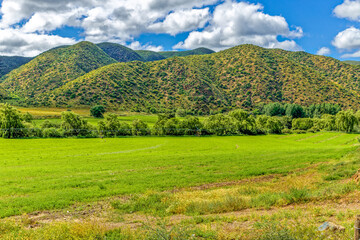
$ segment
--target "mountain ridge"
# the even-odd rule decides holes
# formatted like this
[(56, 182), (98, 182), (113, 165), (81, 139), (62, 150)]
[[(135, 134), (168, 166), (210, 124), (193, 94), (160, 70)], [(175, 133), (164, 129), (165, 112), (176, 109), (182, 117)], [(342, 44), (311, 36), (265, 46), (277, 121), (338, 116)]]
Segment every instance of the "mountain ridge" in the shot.
[(163, 60), (145, 63), (141, 62), (117, 63), (111, 64), (90, 72), (52, 91), (38, 95), (35, 101), (45, 106), (90, 106), (96, 104), (102, 104), (112, 108), (129, 109), (136, 111), (146, 111), (150, 112), (159, 111), (170, 108), (183, 108), (208, 114), (212, 111), (225, 111), (236, 108), (252, 108), (257, 104), (273, 102), (292, 103), (307, 105), (326, 102), (333, 103), (340, 103), (346, 107), (359, 107), (360, 99), (360, 73), (359, 68), (346, 64), (334, 59), (310, 54), (303, 52), (290, 52), (278, 49), (266, 49), (252, 45), (242, 45), (212, 54), (181, 57), (173, 57)]

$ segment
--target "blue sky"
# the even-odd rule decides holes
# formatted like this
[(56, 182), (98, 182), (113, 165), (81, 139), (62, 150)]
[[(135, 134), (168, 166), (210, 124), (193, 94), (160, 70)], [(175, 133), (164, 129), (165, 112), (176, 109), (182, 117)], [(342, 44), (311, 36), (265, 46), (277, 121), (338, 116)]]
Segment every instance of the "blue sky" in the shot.
[(0, 55), (19, 55), (32, 56), (50, 48), (60, 45), (71, 44), (84, 40), (95, 42), (111, 41), (126, 45), (135, 49), (166, 50), (184, 50), (203, 46), (211, 48), (217, 51), (245, 43), (250, 43), (269, 48), (282, 48), (288, 50), (302, 50), (315, 54), (322, 54), (343, 60), (348, 59), (360, 60), (360, 0), (250, 0), (246, 1), (232, 0), (199, 0), (195, 1), (185, 0), (80, 0), (76, 1), (66, 0), (0, 0), (1, 9), (0, 16)]

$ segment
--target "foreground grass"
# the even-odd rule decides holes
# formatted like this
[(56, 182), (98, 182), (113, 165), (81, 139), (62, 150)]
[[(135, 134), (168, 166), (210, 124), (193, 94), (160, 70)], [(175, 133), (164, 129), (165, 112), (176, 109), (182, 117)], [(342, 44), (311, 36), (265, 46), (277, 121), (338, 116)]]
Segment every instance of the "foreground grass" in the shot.
[(201, 138), (193, 137), (161, 137), (105, 139), (43, 139), (21, 140), (0, 140), (0, 177), (0, 217), (22, 214), (40, 210), (61, 209), (77, 202), (88, 202), (112, 196), (136, 194), (144, 193), (150, 190), (155, 191), (171, 190), (204, 184), (231, 181), (262, 175), (277, 174), (286, 174), (297, 169), (305, 168), (318, 163), (339, 159), (351, 151), (355, 150), (356, 135), (349, 135), (338, 133), (318, 133), (316, 134), (280, 136), (208, 137)]

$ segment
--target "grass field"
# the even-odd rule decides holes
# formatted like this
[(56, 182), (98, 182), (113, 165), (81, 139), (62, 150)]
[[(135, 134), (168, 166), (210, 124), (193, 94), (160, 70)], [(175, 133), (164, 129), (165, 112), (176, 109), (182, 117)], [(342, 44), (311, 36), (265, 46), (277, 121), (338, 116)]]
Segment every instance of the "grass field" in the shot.
[[(357, 187), (346, 180), (354, 174), (360, 165), (357, 135), (351, 134), (321, 132), (314, 134), (220, 137), (140, 137), (108, 139), (50, 139), (0, 140), (0, 217), (4, 218), (39, 211), (68, 209), (75, 205), (90, 204), (103, 201), (123, 219), (122, 214), (130, 214), (138, 212), (155, 216), (172, 216), (178, 214), (193, 216), (231, 212), (246, 209), (266, 209), (311, 201), (335, 199), (358, 190)], [(184, 219), (184, 224), (196, 224), (198, 218)], [(246, 221), (254, 220), (254, 216), (248, 216)], [(223, 239), (214, 237), (204, 239)], [(207, 221), (205, 217), (200, 223)]]

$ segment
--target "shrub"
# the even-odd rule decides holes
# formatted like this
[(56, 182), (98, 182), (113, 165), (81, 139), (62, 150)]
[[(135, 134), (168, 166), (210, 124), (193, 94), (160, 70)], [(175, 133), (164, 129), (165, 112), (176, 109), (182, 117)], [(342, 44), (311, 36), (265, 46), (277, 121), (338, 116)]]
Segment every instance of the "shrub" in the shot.
[(237, 132), (235, 122), (233, 118), (227, 115), (220, 114), (216, 114), (218, 115), (207, 117), (204, 122), (204, 128), (210, 132), (210, 133), (218, 135), (218, 136), (236, 134)]
[(98, 118), (102, 118), (105, 112), (106, 112), (105, 107), (101, 105), (99, 105), (92, 107), (90, 110), (91, 117), (92, 116)]
[(132, 127), (131, 125), (132, 130), (132, 134), (135, 136), (143, 136), (151, 134), (149, 128), (147, 124), (141, 120), (137, 119), (132, 122)]
[(3, 138), (18, 138), (25, 137), (27, 133), (24, 125), (22, 121), (22, 117), (20, 112), (16, 109), (7, 104), (3, 104), (1, 105), (0, 106), (0, 127), (1, 131), (0, 133)]
[(92, 136), (92, 130), (88, 122), (78, 115), (72, 112), (62, 112), (61, 120), (62, 119), (61, 127), (64, 131), (64, 135), (67, 136), (82, 136), (84, 137), (88, 136)]
[(65, 135), (64, 134), (63, 130), (55, 128), (47, 128), (42, 131), (43, 133), (43, 137), (48, 138), (61, 138)]
[(61, 126), (62, 125), (57, 123), (51, 122), (48, 120), (44, 120), (46, 121), (42, 122), (41, 126), (40, 124), (41, 129), (52, 128), (60, 128)]
[(294, 119), (292, 123), (292, 126), (294, 130), (303, 130), (305, 131), (310, 129), (314, 126), (314, 122), (313, 119), (307, 118), (297, 118), (299, 119)]
[(200, 121), (199, 118), (191, 116), (187, 116), (184, 120), (180, 122), (179, 126), (184, 135), (195, 135), (199, 133), (203, 127), (203, 125)]
[(338, 113), (337, 113), (335, 122), (336, 124), (337, 129), (341, 131), (345, 131), (345, 132), (349, 133), (353, 131), (354, 127), (358, 122), (358, 120), (352, 110), (349, 110), (345, 111), (341, 111)]

